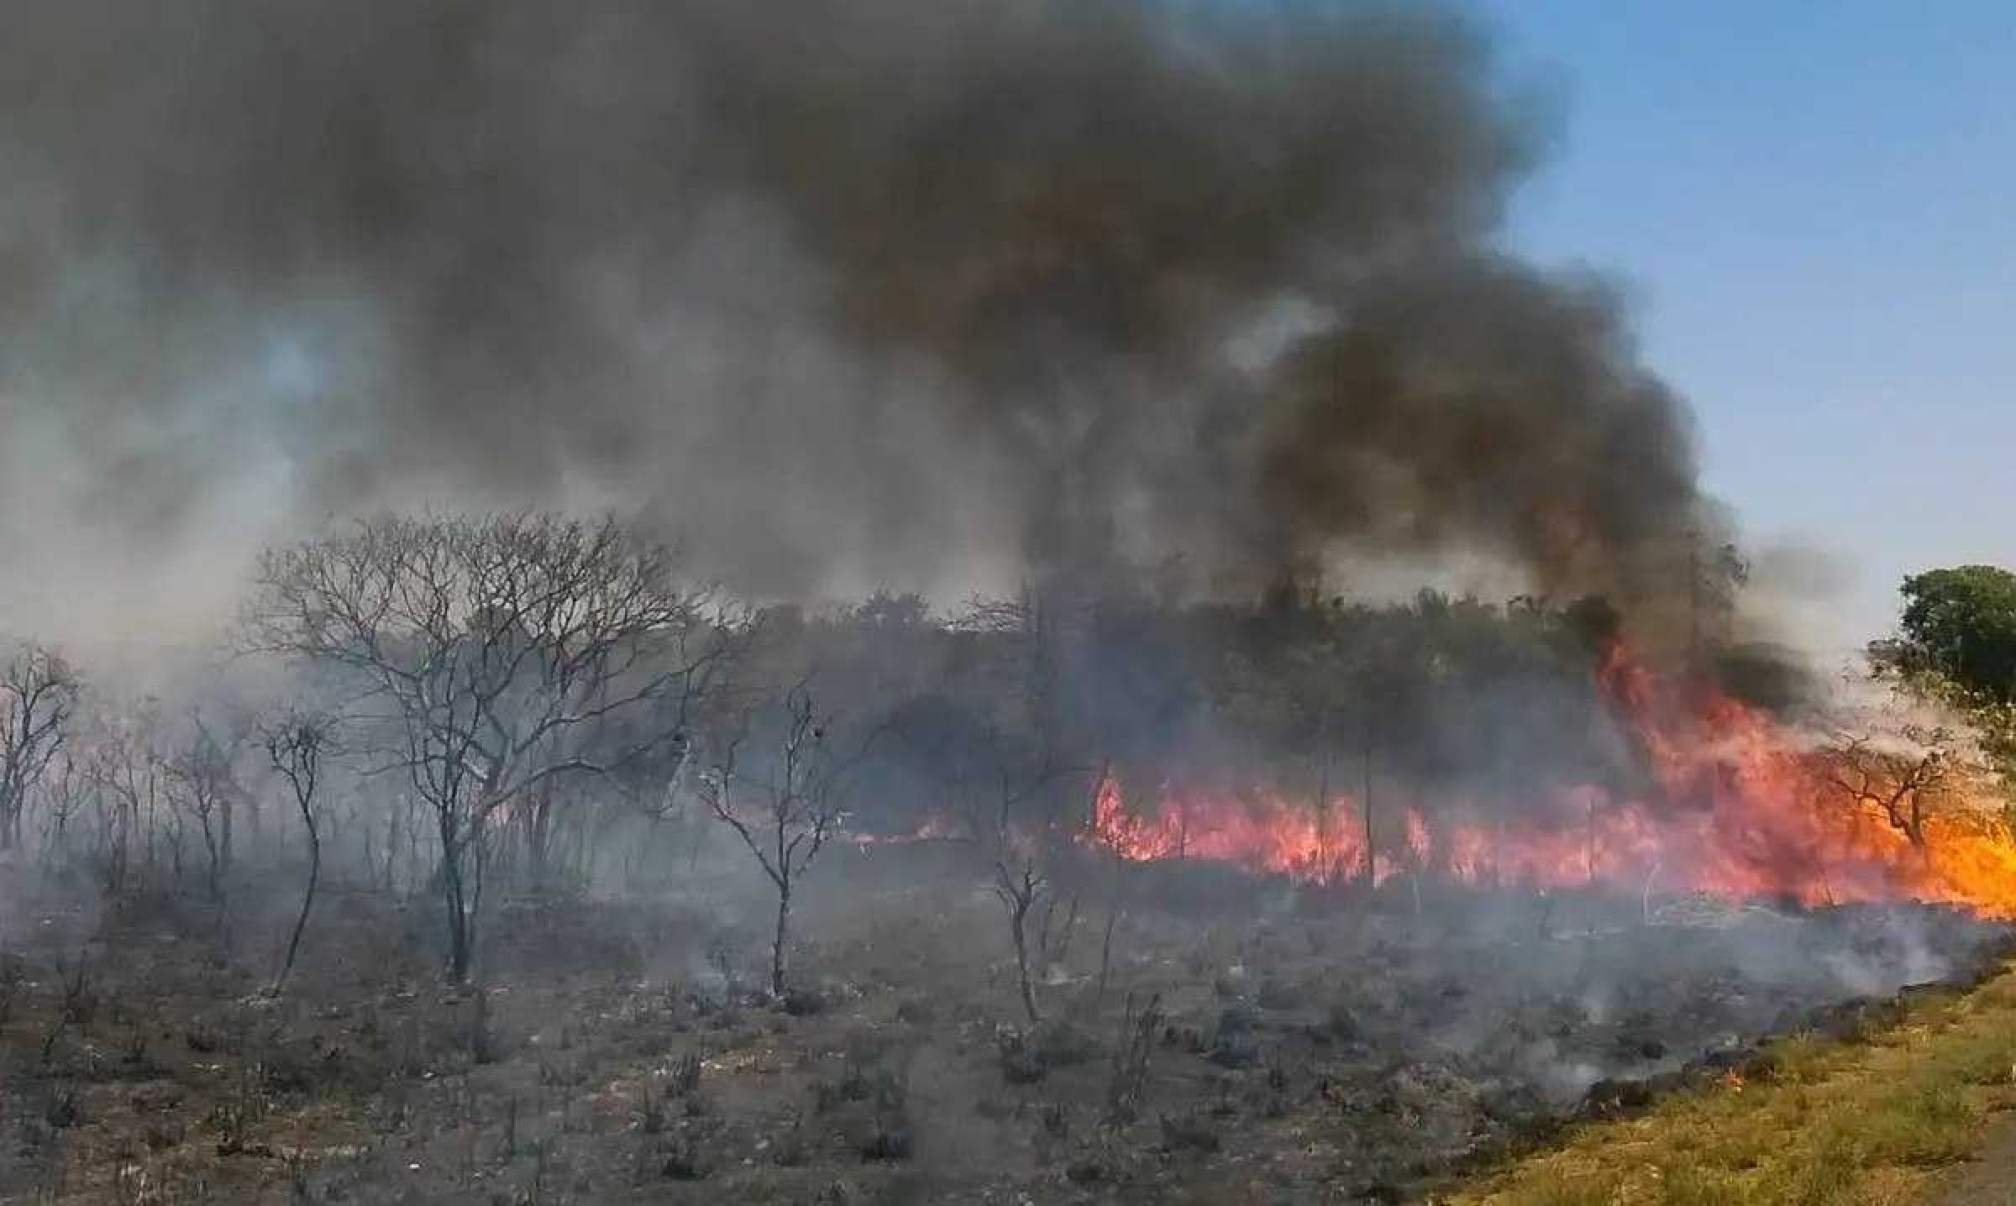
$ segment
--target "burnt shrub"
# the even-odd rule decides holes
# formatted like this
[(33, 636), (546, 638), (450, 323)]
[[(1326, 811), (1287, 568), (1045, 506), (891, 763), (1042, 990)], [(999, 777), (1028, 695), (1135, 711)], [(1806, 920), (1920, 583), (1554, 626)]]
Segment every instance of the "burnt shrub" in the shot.
[(1271, 976), (1263, 980), (1255, 998), (1259, 1007), (1267, 1010), (1286, 1011), (1299, 1009), (1306, 1003), (1306, 994), (1302, 986)]
[(1065, 1175), (1068, 1181), (1075, 1185), (1084, 1186), (1096, 1185), (1107, 1179), (1108, 1171), (1104, 1164), (1092, 1157), (1072, 1162), (1065, 1170)]
[(143, 1134), (143, 1142), (149, 1152), (158, 1153), (169, 1150), (184, 1142), (187, 1136), (186, 1126), (180, 1123), (149, 1123)]
[(1217, 1130), (1207, 1118), (1195, 1114), (1176, 1116), (1164, 1115), (1159, 1118), (1164, 1149), (1172, 1152), (1185, 1151), (1208, 1154), (1217, 1152), (1222, 1144)]
[(22, 986), (26, 983), (27, 967), (25, 960), (10, 952), (0, 951), (0, 1029), (4, 1029), (10, 1020), (15, 1003), (19, 996)]
[(1206, 1058), (1220, 1066), (1230, 1068), (1248, 1067), (1259, 1061), (1260, 1051), (1258, 1018), (1251, 1010), (1241, 1006), (1232, 1006), (1221, 1011)]
[(65, 1024), (88, 1027), (96, 1016), (102, 999), (91, 977), (88, 966), (80, 960), (73, 972), (64, 977), (61, 984), (62, 1000), (60, 1015)]
[(467, 1050), (472, 1063), (479, 1066), (496, 1064), (504, 1061), (509, 1056), (510, 1044), (495, 1023), (488, 995), (478, 990), (471, 1004), (466, 1036)]
[(1027, 1085), (1039, 1083), (1047, 1076), (1049, 1069), (1038, 1046), (1020, 1032), (1010, 1031), (1002, 1034), (997, 1038), (998, 1059), (1004, 1078), (1010, 1085)]
[(1040, 1112), (1040, 1120), (1044, 1134), (1054, 1139), (1063, 1139), (1068, 1137), (1070, 1129), (1070, 1117), (1068, 1107), (1061, 1103), (1053, 1102), (1044, 1104)]
[(1097, 1037), (1082, 1028), (1061, 1020), (1045, 1021), (1035, 1029), (1033, 1040), (1046, 1066), (1053, 1068), (1073, 1067), (1089, 1062), (1102, 1054), (1102, 1046)]
[(1656, 1038), (1640, 1034), (1626, 1033), (1618, 1035), (1611, 1048), (1616, 1058), (1629, 1061), (1651, 1061), (1664, 1058), (1668, 1050), (1665, 1044)]
[(788, 1168), (803, 1166), (810, 1157), (810, 1146), (801, 1117), (794, 1113), (787, 1126), (783, 1128), (771, 1142), (770, 1157), (777, 1166)]
[(699, 1157), (696, 1147), (689, 1142), (677, 1145), (668, 1154), (660, 1169), (660, 1176), (668, 1180), (690, 1182), (704, 1179), (708, 1171)]
[(822, 1114), (831, 1112), (844, 1103), (862, 1100), (867, 1095), (866, 1080), (859, 1070), (850, 1066), (838, 1081), (820, 1080), (813, 1085), (815, 1111)]
[(316, 1087), (319, 1062), (315, 1056), (292, 1045), (282, 1045), (270, 1050), (257, 1067), (262, 1086), (267, 1092), (277, 1094), (307, 1094)]
[(667, 1092), (674, 1096), (689, 1096), (699, 1087), (703, 1066), (701, 1058), (697, 1053), (687, 1052), (671, 1065)]
[(1642, 1080), (1600, 1080), (1590, 1088), (1584, 1100), (1583, 1110), (1587, 1113), (1599, 1116), (1639, 1109), (1651, 1104), (1655, 1096), (1652, 1087)]
[(913, 1153), (913, 1136), (906, 1120), (898, 1115), (878, 1114), (869, 1125), (862, 1128), (855, 1142), (856, 1150), (864, 1162), (894, 1161), (907, 1160)]
[(886, 1069), (868, 1070), (850, 1061), (839, 1080), (816, 1082), (814, 1086), (815, 1110), (821, 1113), (830, 1112), (847, 1103), (874, 1102), (879, 1109), (901, 1110), (907, 1097), (906, 1087), (894, 1073)]
[(1495, 1085), (1481, 1095), (1478, 1102), (1480, 1110), (1487, 1119), (1513, 1127), (1522, 1127), (1532, 1120), (1545, 1118), (1549, 1113), (1547, 1101), (1531, 1086), (1515, 1083)]
[(74, 1086), (65, 1086), (52, 1090), (44, 1111), (44, 1120), (51, 1129), (62, 1130), (81, 1125), (85, 1118)]
[(781, 1007), (786, 1014), (793, 1017), (809, 1017), (824, 1013), (828, 1007), (828, 1001), (825, 995), (815, 989), (799, 987), (793, 987), (786, 990), (780, 1002)]
[(902, 1023), (921, 1026), (931, 1025), (937, 1020), (938, 1012), (936, 1008), (929, 1000), (922, 998), (910, 998), (898, 1004), (895, 1011), (895, 1019)]

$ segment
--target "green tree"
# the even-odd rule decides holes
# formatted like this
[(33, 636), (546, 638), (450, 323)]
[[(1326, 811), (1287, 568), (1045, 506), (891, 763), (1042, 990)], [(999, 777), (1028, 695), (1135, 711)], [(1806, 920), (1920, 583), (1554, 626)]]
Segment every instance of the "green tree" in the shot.
[(1987, 703), (2016, 703), (2016, 574), (1993, 566), (1973, 565), (1929, 571), (1907, 577), (1901, 589), (1905, 599), (1900, 638), (1877, 648), (1877, 659), (1906, 672), (1933, 672)]
[(1871, 645), (1871, 661), (1879, 674), (1895, 676), (1908, 691), (1955, 708), (1968, 720), (1983, 753), (2001, 779), (2005, 792), (2016, 786), (2016, 573), (1992, 566), (1974, 565), (1928, 571), (1905, 578), (1902, 589), (1905, 601), (1898, 637)]

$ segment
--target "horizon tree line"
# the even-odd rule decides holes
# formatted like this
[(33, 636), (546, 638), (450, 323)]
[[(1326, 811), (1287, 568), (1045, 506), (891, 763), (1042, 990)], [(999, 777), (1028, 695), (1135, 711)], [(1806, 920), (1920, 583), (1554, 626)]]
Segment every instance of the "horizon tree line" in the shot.
[[(233, 647), (271, 672), (254, 688), (204, 683), (176, 706), (90, 688), (56, 650), (25, 644), (0, 669), (0, 849), (86, 870), (108, 895), (185, 885), (224, 914), (244, 857), (299, 864), (304, 887), (272, 985), (279, 992), (311, 927), (317, 888), (330, 868), (372, 889), (432, 899), (450, 978), (471, 977), (496, 880), (544, 892), (584, 881), (613, 834), (696, 843), (707, 824), (731, 834), (776, 895), (767, 987), (788, 992), (790, 925), (801, 879), (845, 828), (903, 832), (929, 817), (963, 818), (1005, 912), (1031, 1021), (1046, 947), (1068, 939), (1079, 905), (1069, 859), (1099, 785), (1227, 776), (1299, 791), (1321, 810), (1334, 782), (1355, 778), (1365, 800), (1366, 850), (1398, 849), (1374, 793), (1422, 803), (1511, 781), (1628, 781), (1638, 768), (1619, 756), (1592, 668), (1617, 619), (1597, 601), (1488, 603), (1430, 593), (1383, 608), (1303, 591), (1245, 603), (1172, 601), (1139, 584), (981, 601), (939, 617), (919, 597), (878, 594), (846, 608), (758, 607), (690, 573), (677, 552), (612, 518), (519, 512), (470, 516), (377, 516), (261, 556)], [(1947, 780), (1943, 751), (1904, 760), (1892, 744), (1845, 732), (1838, 783), (1846, 807), (1880, 803), (1916, 844)], [(1932, 657), (1920, 609), (1906, 612), (1905, 644), (1878, 648), (1878, 668), (1924, 674)], [(1115, 879), (1105, 930), (1109, 946), (1121, 894)]]

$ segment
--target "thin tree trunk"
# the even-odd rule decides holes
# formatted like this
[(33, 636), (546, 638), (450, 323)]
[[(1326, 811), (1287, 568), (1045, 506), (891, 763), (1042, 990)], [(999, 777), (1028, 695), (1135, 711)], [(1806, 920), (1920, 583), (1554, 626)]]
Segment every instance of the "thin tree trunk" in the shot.
[(791, 889), (788, 879), (779, 883), (779, 903), (773, 945), (773, 953), (771, 973), (771, 994), (779, 999), (784, 995), (786, 982), (786, 956), (791, 898)]
[(1018, 897), (1011, 913), (1011, 931), (1016, 953), (1020, 995), (1030, 1021), (1033, 1025), (1041, 1020), (1036, 1000), (1028, 962), (1026, 935), (1026, 918), (1034, 897)]
[(1102, 1002), (1107, 990), (1110, 970), (1113, 934), (1122, 911), (1120, 903), (1116, 900), (1109, 907), (1109, 911), (1103, 932), (1100, 969), (1098, 980), (1097, 996)]
[(1368, 723), (1368, 729), (1362, 747), (1361, 770), (1364, 819), (1364, 833), (1366, 850), (1364, 862), (1368, 897), (1377, 888), (1375, 818), (1372, 776), (1372, 745)]
[(295, 963), (318, 885), (321, 856), (321, 845), (315, 821), (304, 812), (307, 828), (310, 859), (309, 873), (301, 909), (292, 930), (284, 961), (271, 989), (273, 996), (279, 994)]
[(530, 802), (525, 835), (527, 869), (532, 886), (540, 890), (548, 887), (552, 878), (552, 786), (549, 780), (542, 784)]
[(444, 813), (441, 823), (442, 849), (440, 875), (449, 932), (450, 952), (450, 977), (458, 985), (467, 981), (471, 960), (467, 893), (465, 889), (463, 860), (467, 854), (466, 843), (456, 841), (455, 822)]

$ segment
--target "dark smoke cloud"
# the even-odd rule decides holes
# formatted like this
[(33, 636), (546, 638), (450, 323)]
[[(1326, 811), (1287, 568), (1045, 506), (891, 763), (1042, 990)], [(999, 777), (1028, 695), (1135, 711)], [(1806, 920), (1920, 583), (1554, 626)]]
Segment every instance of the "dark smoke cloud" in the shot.
[(1633, 360), (1611, 295), (1596, 283), (1548, 280), (1504, 260), (1470, 260), (1443, 265), (1411, 265), (1398, 277), (1375, 281), (1332, 328), (1303, 340), (1286, 359), (1263, 453), (1267, 514), (1288, 526), (1290, 540), (1339, 535), (1404, 548), (1445, 546), (1475, 539), (1512, 551), (1546, 583), (1598, 585), (1632, 595), (1668, 570), (1698, 504), (1685, 409), (1666, 387)]
[(1683, 410), (1636, 362), (1609, 297), (1585, 282), (1552, 280), (1493, 251), (1496, 219), (1537, 143), (1533, 106), (1503, 87), (1483, 38), (1448, 14), (1318, 2), (1166, 4), (1152, 0), (184, 0), (16, 0), (0, 50), (0, 498), (14, 558), (94, 555), (128, 578), (179, 556), (183, 583), (225, 576), (238, 547), (335, 512), (418, 502), (592, 504), (641, 509), (686, 536), (710, 567), (759, 592), (943, 582), (985, 572), (1182, 552), (1204, 582), (1244, 588), (1337, 547), (1490, 549), (1550, 586), (1631, 590), (1698, 508)]

